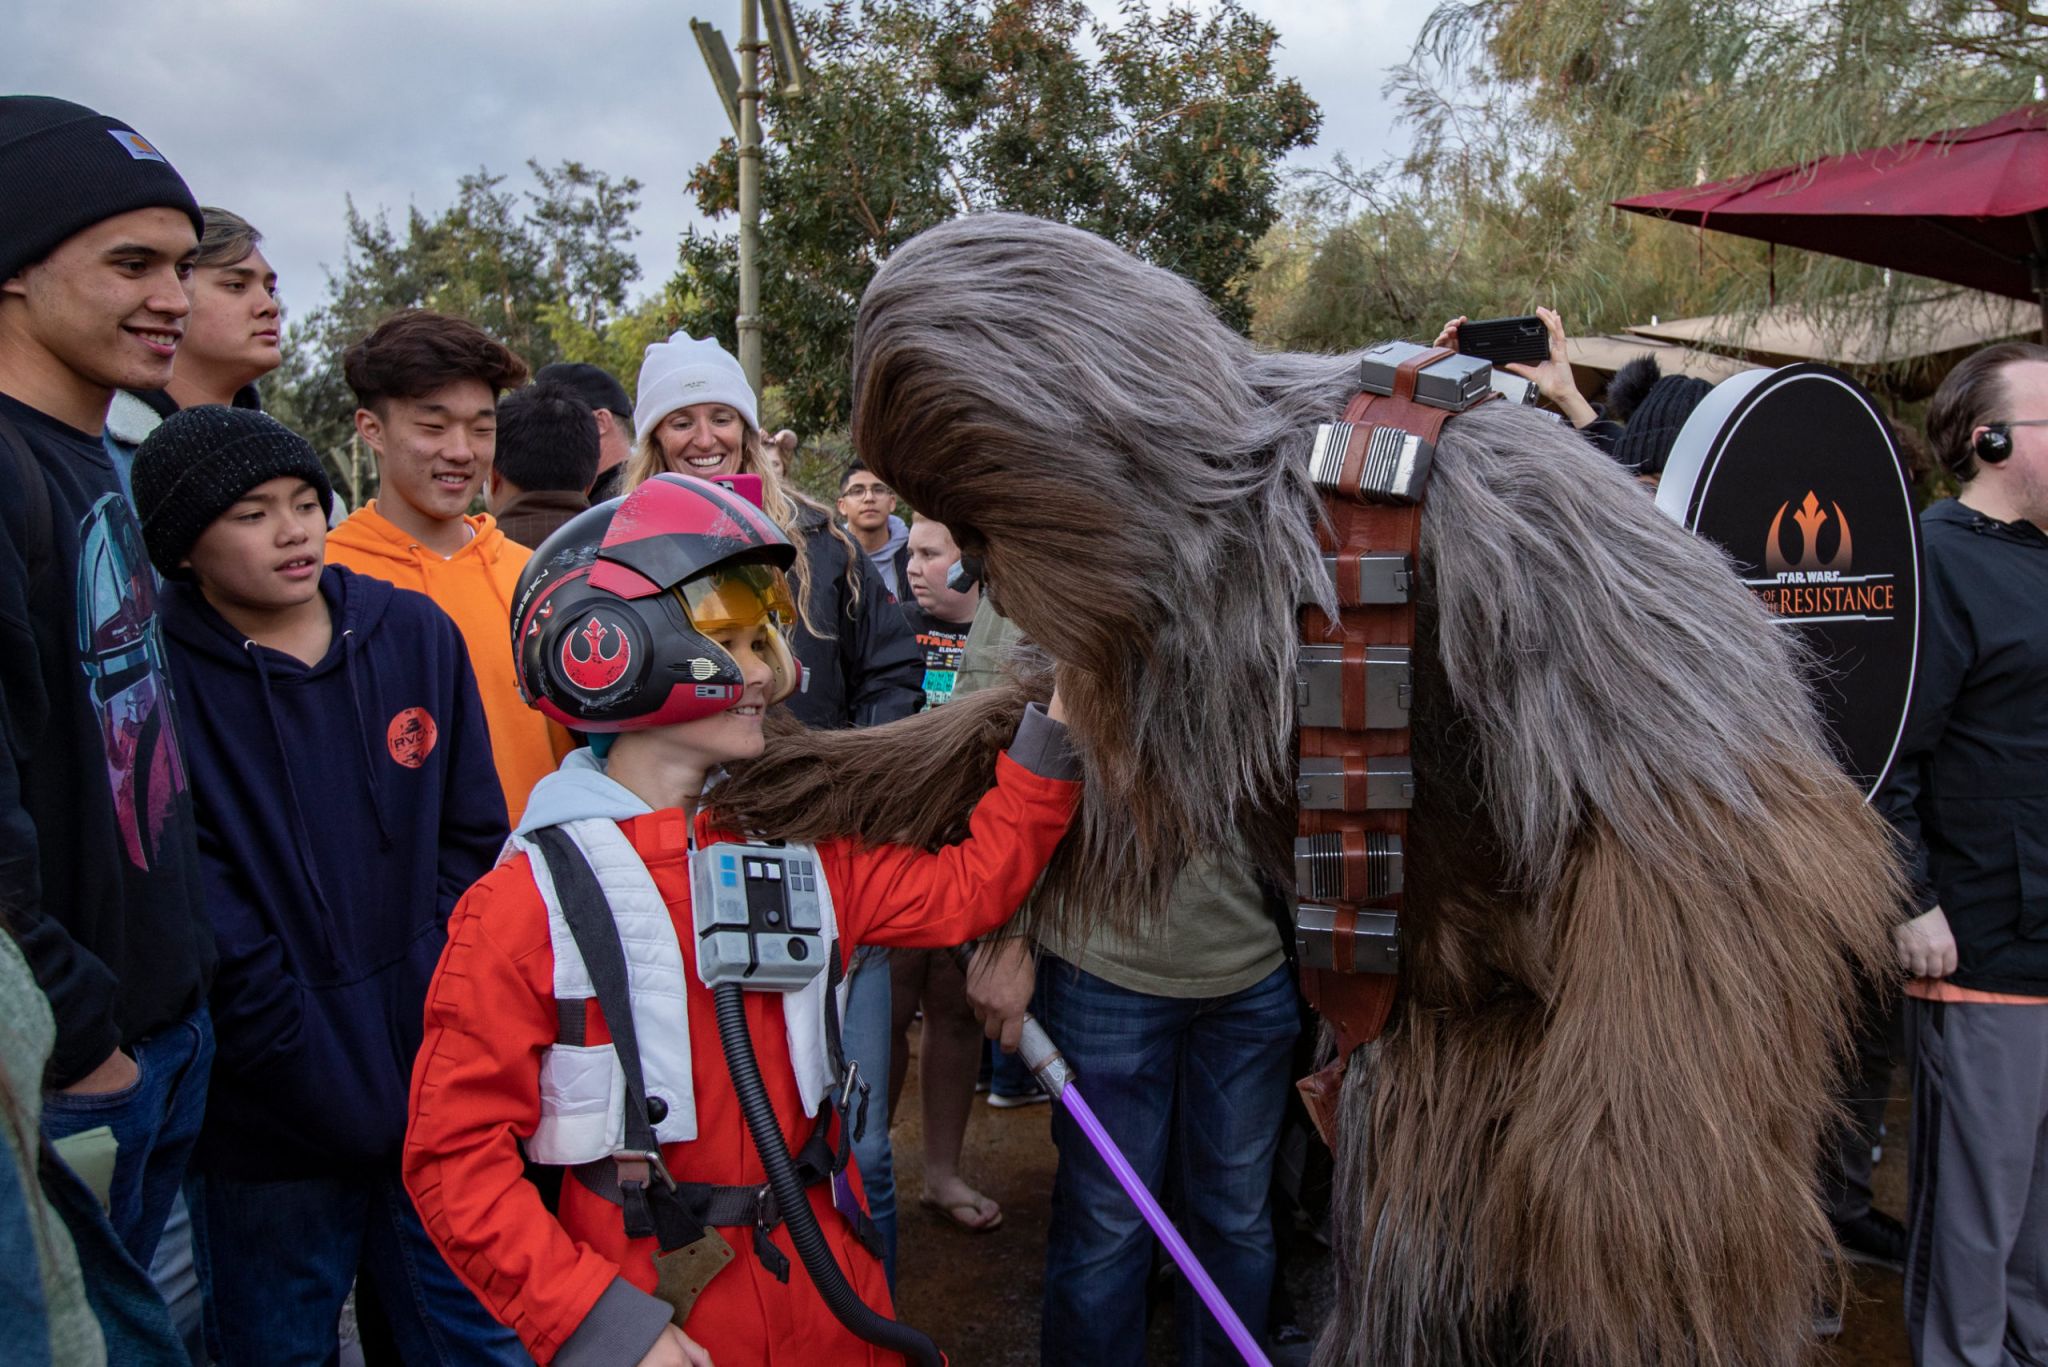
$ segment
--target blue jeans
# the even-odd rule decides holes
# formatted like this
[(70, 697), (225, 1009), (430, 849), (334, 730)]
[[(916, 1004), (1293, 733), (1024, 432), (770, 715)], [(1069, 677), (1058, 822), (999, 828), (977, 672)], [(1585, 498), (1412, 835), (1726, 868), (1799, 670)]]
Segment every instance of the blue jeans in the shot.
[[(184, 1367), (188, 1359), (160, 1294), (122, 1242), (94, 1193), (45, 1145), (39, 1170), (41, 1186), (72, 1240), (88, 1302), (101, 1330), (108, 1367)], [(4, 1342), (7, 1362), (31, 1361), (11, 1327)]]
[(132, 1084), (116, 1092), (82, 1095), (50, 1091), (44, 1098), (43, 1129), (53, 1141), (104, 1125), (112, 1129), (117, 1146), (108, 1210), (109, 1221), (136, 1264), (149, 1268), (202, 1125), (214, 1045), (210, 1016), (203, 1004), (184, 1020), (155, 1032), (129, 1047), (139, 1074)]
[[(1175, 1219), (1196, 1255), (1255, 1337), (1263, 1340), (1276, 1257), (1268, 1193), (1299, 1025), (1295, 983), (1284, 965), (1239, 993), (1214, 998), (1171, 998), (1128, 991), (1049, 955), (1040, 962), (1035, 1012), (1075, 1069), (1081, 1093), (1152, 1193), (1165, 1199), (1173, 1156), (1173, 1189), (1185, 1195)], [(1052, 1203), (1041, 1330), (1041, 1362), (1048, 1367), (1114, 1367), (1144, 1363), (1147, 1287), (1155, 1241), (1141, 1216), (1063, 1106), (1054, 1105), (1051, 1124), (1059, 1158)], [(1237, 1363), (1241, 1358), (1183, 1282), (1176, 1311), (1180, 1358), (1184, 1365)]]
[(312, 1367), (339, 1362), (338, 1322), (344, 1301), (358, 1276), (374, 1283), (402, 1360), (411, 1367), (475, 1364), (479, 1367), (531, 1367), (513, 1331), (501, 1325), (451, 1271), (425, 1232), (394, 1167), (390, 1172), (271, 1181), (243, 1181), (208, 1170), (197, 1184), (204, 1196), (200, 1243), (212, 1299), (207, 1329), (221, 1367)]
[(885, 1271), (892, 1291), (895, 1283), (897, 1236), (896, 1203), (888, 1108), (890, 1077), (892, 1006), (891, 971), (886, 949), (868, 947), (857, 950), (842, 1026), (842, 1048), (848, 1060), (859, 1064), (861, 1078), (869, 1085), (865, 1130), (853, 1143), (853, 1152), (862, 1180), (869, 1216), (883, 1236)]

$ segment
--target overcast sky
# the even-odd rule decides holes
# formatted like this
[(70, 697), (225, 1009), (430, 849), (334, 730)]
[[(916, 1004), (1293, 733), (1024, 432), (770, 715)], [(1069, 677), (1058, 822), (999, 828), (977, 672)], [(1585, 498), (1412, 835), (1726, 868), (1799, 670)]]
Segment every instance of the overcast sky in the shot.
[[(317, 5), (305, 0), (0, 0), (0, 91), (62, 95), (128, 121), (169, 155), (203, 202), (234, 208), (261, 228), (290, 305), (307, 309), (325, 295), (324, 268), (340, 265), (345, 195), (362, 208), (439, 210), (452, 199), (457, 177), (482, 165), (523, 178), (528, 156), (550, 165), (570, 158), (644, 183), (637, 246), (646, 287), (672, 273), (677, 236), (697, 216), (683, 186), (690, 171), (729, 129), (687, 24), (693, 13), (737, 36), (736, 0), (373, 0)], [(1368, 165), (1406, 144), (1380, 92), (1388, 67), (1404, 59), (1429, 4), (1388, 0), (1248, 0), (1281, 33), (1280, 72), (1300, 79), (1326, 115), (1319, 143), (1291, 164), (1322, 165), (1337, 151)]]

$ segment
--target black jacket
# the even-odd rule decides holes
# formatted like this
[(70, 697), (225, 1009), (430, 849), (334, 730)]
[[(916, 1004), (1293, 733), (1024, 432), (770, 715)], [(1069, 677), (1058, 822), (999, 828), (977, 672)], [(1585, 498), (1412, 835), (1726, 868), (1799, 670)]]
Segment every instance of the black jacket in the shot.
[(833, 639), (820, 638), (799, 622), (790, 644), (807, 671), (807, 688), (787, 701), (791, 712), (809, 726), (826, 728), (873, 725), (909, 716), (924, 703), (922, 651), (868, 556), (857, 553), (862, 588), (856, 605), (847, 582), (848, 547), (831, 532), (825, 515), (806, 508), (800, 523), (809, 569), (809, 580), (793, 586), (803, 597), (806, 615)]
[(182, 1019), (202, 1003), (214, 964), (214, 944), (203, 914), (193, 803), (157, 612), (158, 590), (136, 518), (101, 440), (0, 395), (0, 417), (24, 443), (26, 457), (0, 453), (0, 815), (0, 915), (18, 939), (55, 1014), (57, 1037), (45, 1079), (50, 1087), (66, 1086), (88, 1073), (114, 1050)]
[(1876, 803), (1899, 833), (1914, 881), (1917, 909), (1941, 905), (1957, 942), (1960, 964), (1950, 982), (1981, 991), (2048, 996), (2048, 537), (2030, 523), (2002, 524), (1946, 499), (1921, 514), (1925, 567), (1919, 656), (1908, 723), (1895, 766)]

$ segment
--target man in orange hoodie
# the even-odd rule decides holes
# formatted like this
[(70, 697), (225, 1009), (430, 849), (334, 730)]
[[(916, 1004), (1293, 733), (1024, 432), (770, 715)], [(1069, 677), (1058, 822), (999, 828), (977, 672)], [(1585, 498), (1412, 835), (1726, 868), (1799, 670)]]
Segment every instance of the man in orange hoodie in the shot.
[(515, 583), (531, 552), (509, 541), (488, 514), (468, 514), (493, 464), (497, 395), (524, 382), (528, 368), (520, 358), (468, 321), (430, 311), (408, 310), (391, 317), (344, 354), (344, 377), (358, 399), (356, 429), (377, 457), (381, 495), (346, 519), (328, 538), (328, 561), (427, 595), (454, 620), (465, 641), (483, 704), (495, 764), (509, 813), (516, 822), (535, 783), (552, 770), (567, 747), (567, 736), (528, 708), (518, 694), (507, 624)]

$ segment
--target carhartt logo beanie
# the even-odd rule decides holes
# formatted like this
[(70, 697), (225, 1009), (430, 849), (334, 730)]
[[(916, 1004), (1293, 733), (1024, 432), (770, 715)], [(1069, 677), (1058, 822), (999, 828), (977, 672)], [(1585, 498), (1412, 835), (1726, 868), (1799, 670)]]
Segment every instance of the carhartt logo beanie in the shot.
[(205, 529), (253, 488), (278, 477), (301, 477), (318, 492), (324, 513), (332, 514), (333, 490), (322, 463), (310, 443), (273, 418), (256, 410), (209, 405), (178, 411), (158, 426), (137, 449), (131, 474), (133, 496), (151, 561), (165, 578), (190, 578), (180, 565)]
[(741, 414), (749, 428), (759, 429), (757, 399), (738, 362), (712, 338), (695, 339), (678, 330), (667, 342), (649, 345), (640, 372), (634, 417), (636, 442), (644, 441), (660, 420), (679, 409), (705, 403), (725, 403)]
[(140, 208), (167, 207), (183, 212), (193, 223), (195, 234), (204, 230), (200, 208), (185, 182), (155, 147), (124, 123), (69, 101), (43, 96), (0, 96), (0, 282), (43, 259), (74, 234), (105, 220)]

